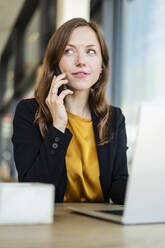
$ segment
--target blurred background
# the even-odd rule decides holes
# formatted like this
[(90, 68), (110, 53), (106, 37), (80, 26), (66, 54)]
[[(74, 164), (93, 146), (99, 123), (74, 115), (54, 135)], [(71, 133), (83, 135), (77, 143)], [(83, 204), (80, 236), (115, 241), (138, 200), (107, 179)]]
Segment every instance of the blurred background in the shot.
[(75, 17), (83, 17), (89, 20), (93, 20), (100, 26), (108, 45), (111, 66), (110, 71), (110, 80), (107, 92), (107, 97), (110, 104), (121, 107), (126, 119), (128, 142), (128, 161), (130, 165), (136, 139), (137, 123), (139, 107), (142, 102), (157, 102), (162, 104), (164, 102), (165, 88), (164, 76), (165, 44), (165, 0), (14, 0), (0, 0), (0, 181), (17, 181), (17, 174), (15, 168), (13, 156), (13, 149), (11, 141), (12, 131), (12, 124), (15, 108), (20, 99), (33, 97), (33, 90), (36, 79), (37, 70), (42, 61), (47, 44), (49, 39), (58, 26), (69, 19)]

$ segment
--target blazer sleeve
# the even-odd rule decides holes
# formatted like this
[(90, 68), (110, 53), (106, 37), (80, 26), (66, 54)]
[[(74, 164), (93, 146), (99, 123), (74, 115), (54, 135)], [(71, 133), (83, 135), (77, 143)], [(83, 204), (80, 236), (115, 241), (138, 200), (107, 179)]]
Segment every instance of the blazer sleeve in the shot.
[(49, 128), (44, 139), (41, 136), (38, 125), (34, 123), (34, 118), (36, 109), (33, 103), (29, 100), (22, 100), (17, 106), (13, 122), (13, 135), (12, 140), (14, 147), (14, 157), (16, 166), (18, 173), (18, 177), (20, 182), (35, 182), (50, 183), (55, 185), (56, 189), (56, 201), (58, 202), (63, 201), (63, 197), (65, 192), (67, 179), (65, 161), (65, 157), (72, 135), (68, 128), (66, 129), (64, 134), (52, 125)]
[(127, 152), (127, 140), (125, 122), (125, 118), (120, 109), (118, 109), (117, 118), (117, 123), (115, 139), (116, 146), (116, 150), (114, 159), (114, 163), (112, 175), (111, 196), (112, 201), (115, 203), (120, 204), (124, 204), (125, 194), (128, 176), (127, 159), (126, 150)]

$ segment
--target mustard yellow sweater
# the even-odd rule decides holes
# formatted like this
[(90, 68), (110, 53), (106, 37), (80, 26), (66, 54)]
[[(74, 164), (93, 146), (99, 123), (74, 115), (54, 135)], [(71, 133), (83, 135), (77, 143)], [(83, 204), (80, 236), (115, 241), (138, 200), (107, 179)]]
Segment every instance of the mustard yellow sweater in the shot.
[(67, 151), (66, 158), (67, 180), (67, 184), (66, 191), (64, 197), (64, 202), (103, 202), (104, 200), (99, 178), (99, 166), (97, 154), (95, 141), (94, 132), (91, 119), (86, 119), (68, 112), (68, 119), (67, 128), (69, 128), (73, 135)]

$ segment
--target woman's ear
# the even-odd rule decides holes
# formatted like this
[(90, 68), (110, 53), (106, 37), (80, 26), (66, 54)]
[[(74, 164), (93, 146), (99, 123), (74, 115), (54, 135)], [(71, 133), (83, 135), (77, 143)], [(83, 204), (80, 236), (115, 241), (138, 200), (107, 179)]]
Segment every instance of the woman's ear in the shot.
[(103, 69), (104, 71), (103, 67), (103, 65), (100, 70), (99, 79), (102, 77)]
[(103, 63), (102, 68), (102, 73), (105, 69), (105, 65)]
[(101, 77), (105, 67), (106, 66), (102, 65), (100, 71), (100, 77)]

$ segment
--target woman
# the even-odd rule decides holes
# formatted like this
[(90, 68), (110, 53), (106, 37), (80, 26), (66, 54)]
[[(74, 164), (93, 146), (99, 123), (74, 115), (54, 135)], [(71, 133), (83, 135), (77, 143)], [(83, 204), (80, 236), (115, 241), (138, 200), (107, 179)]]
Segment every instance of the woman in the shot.
[[(42, 68), (35, 89), (35, 98), (21, 101), (17, 107), (14, 119), (14, 131), (12, 139), (14, 146), (14, 156), (20, 182), (41, 182), (54, 184), (56, 188), (56, 202), (66, 202), (70, 201), (87, 202), (109, 202), (110, 197), (114, 203), (123, 204), (128, 173), (127, 168), (125, 119), (119, 108), (108, 105), (105, 95), (109, 75), (109, 57), (107, 48), (103, 37), (96, 25), (81, 18), (74, 18), (65, 23), (54, 33), (49, 42), (44, 59)], [(67, 89), (59, 91), (63, 85), (67, 85)]]

